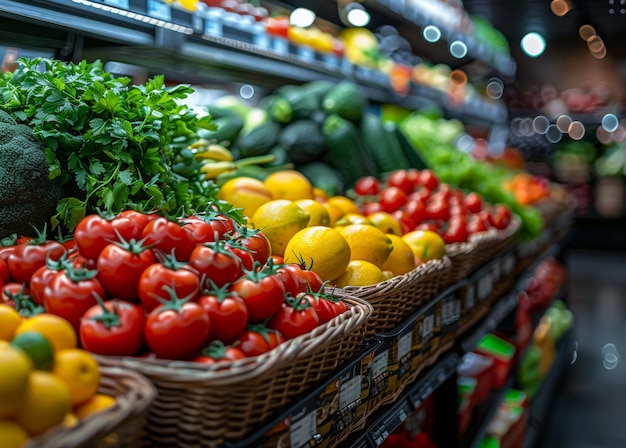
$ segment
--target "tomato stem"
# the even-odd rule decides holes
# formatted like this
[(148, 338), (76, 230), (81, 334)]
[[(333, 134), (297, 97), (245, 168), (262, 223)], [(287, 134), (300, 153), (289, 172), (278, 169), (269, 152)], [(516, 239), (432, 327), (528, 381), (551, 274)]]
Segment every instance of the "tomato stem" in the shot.
[(77, 283), (95, 278), (98, 273), (96, 269), (91, 270), (87, 268), (83, 267), (73, 267), (71, 263), (64, 263), (67, 277), (74, 283)]
[(120, 326), (121, 322), (119, 316), (118, 306), (117, 302), (113, 301), (113, 313), (107, 308), (105, 303), (101, 296), (97, 292), (92, 292), (92, 294), (100, 306), (102, 310), (102, 314), (98, 316), (94, 316), (89, 319), (101, 323), (108, 329), (115, 327)]
[(3, 247), (9, 247), (17, 245), (17, 243), (18, 237), (16, 233), (14, 233), (9, 236), (5, 237), (0, 240), (0, 246)]
[(154, 299), (158, 300), (162, 304), (159, 311), (160, 312), (171, 310), (175, 311), (179, 314), (181, 314), (183, 310), (183, 305), (191, 300), (196, 294), (197, 290), (192, 291), (189, 295), (182, 298), (178, 297), (178, 296), (175, 290), (175, 284), (173, 281), (172, 287), (165, 285), (161, 288), (169, 295), (169, 300), (165, 300), (155, 294), (151, 294)]
[(42, 306), (35, 303), (30, 295), (25, 293), (26, 284), (22, 284), (21, 290), (14, 294), (9, 293), (11, 292), (5, 291), (4, 294), (10, 299), (14, 301), (16, 310), (20, 316), (25, 317), (31, 317), (45, 312), (45, 308)]

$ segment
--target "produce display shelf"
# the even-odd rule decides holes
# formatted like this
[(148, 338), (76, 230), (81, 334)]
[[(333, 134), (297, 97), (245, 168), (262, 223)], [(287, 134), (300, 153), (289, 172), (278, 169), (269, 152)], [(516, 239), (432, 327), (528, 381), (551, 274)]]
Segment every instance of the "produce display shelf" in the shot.
[[(349, 80), (358, 83), (371, 100), (383, 103), (390, 103), (413, 109), (434, 105), (473, 124), (489, 125), (506, 122), (507, 112), (504, 103), (475, 98), (459, 106), (449, 104), (446, 93), (423, 85), (413, 84), (408, 95), (400, 95), (393, 90), (387, 76), (383, 72), (353, 65), (343, 58), (319, 53), (308, 47), (291, 44), (285, 39), (268, 35), (261, 25), (241, 19), (234, 21), (204, 13), (192, 14), (155, 0), (32, 0), (25, 2), (10, 0), (0, 0), (0, 42), (14, 45), (18, 42), (32, 46), (51, 47), (66, 53), (74, 59), (82, 57), (120, 62), (138, 66), (155, 73), (162, 73), (181, 82), (237, 81), (258, 83), (265, 88), (273, 88), (288, 82), (306, 82), (314, 79)], [(61, 33), (76, 34), (89, 39), (75, 39), (75, 48), (68, 50), (69, 40)], [(36, 24), (36, 27), (23, 27), (24, 23)]]
[(556, 344), (557, 350), (557, 356), (554, 360), (550, 371), (541, 384), (537, 392), (531, 401), (529, 411), (529, 423), (528, 430), (524, 446), (526, 448), (533, 448), (537, 443), (542, 430), (545, 426), (547, 420), (554, 395), (561, 383), (567, 364), (572, 363), (572, 356), (575, 350), (575, 334), (574, 329), (570, 329)]

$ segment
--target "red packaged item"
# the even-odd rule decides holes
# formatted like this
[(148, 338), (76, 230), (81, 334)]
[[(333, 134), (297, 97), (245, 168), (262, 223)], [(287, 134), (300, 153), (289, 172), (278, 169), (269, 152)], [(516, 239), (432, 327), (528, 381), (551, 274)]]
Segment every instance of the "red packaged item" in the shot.
[(476, 380), (476, 385), (470, 398), (471, 401), (470, 406), (472, 408), (488, 399), (494, 387), (494, 359), (476, 353), (470, 352), (463, 356), (457, 370), (458, 377), (473, 378)]
[(488, 334), (480, 341), (475, 351), (477, 353), (491, 358), (495, 361), (494, 369), (493, 388), (500, 389), (504, 386), (511, 371), (512, 362), (515, 352), (515, 346), (507, 341), (492, 334)]

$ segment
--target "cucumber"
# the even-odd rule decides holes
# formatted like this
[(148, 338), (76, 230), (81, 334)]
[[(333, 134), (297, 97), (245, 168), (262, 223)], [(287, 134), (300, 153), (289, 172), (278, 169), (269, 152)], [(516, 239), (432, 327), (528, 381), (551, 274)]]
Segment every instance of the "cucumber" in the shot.
[(307, 90), (302, 87), (290, 85), (282, 87), (278, 90), (278, 94), (288, 102), (292, 109), (292, 119), (305, 118), (310, 118), (320, 107), (319, 100), (316, 96), (309, 94)]
[(357, 127), (351, 122), (343, 118), (336, 114), (330, 114), (323, 125), (323, 133), (325, 137), (328, 148), (329, 160), (332, 166), (342, 174), (347, 186), (352, 186), (359, 178), (370, 175), (376, 175), (376, 167), (367, 150)]
[(267, 112), (272, 120), (281, 123), (288, 123), (292, 117), (292, 108), (290, 103), (283, 97), (276, 95), (265, 96), (260, 102), (258, 106)]
[(428, 166), (418, 151), (403, 133), (399, 126), (392, 122), (385, 123), (385, 128), (394, 133), (406, 158), (409, 163), (411, 168), (415, 168), (420, 170), (428, 168)]
[(280, 145), (285, 149), (294, 163), (299, 164), (311, 162), (319, 159), (325, 153), (327, 148), (324, 135), (323, 135), (319, 124), (312, 120), (304, 119), (299, 119), (286, 126), (281, 132), (279, 138)]
[(229, 117), (224, 117), (215, 119), (211, 121), (217, 126), (217, 129), (213, 131), (206, 130), (202, 128), (198, 129), (198, 136), (209, 141), (219, 143), (228, 141), (231, 142), (235, 140), (242, 129), (244, 125), (244, 121), (240, 118), (236, 116), (231, 116)]
[(375, 162), (379, 173), (388, 173), (397, 170), (410, 168), (410, 164), (404, 154), (393, 129), (387, 129), (378, 116), (366, 113), (363, 117), (360, 128), (364, 138), (365, 146)]
[(345, 191), (344, 182), (340, 173), (332, 167), (322, 162), (312, 162), (307, 164), (301, 165), (295, 168), (303, 174), (304, 174), (314, 187), (322, 189), (326, 194), (330, 196), (343, 194)]
[(344, 81), (338, 84), (326, 94), (322, 101), (322, 109), (329, 114), (336, 114), (341, 117), (356, 123), (360, 122), (367, 106), (367, 100), (357, 85), (351, 82)]
[(268, 154), (274, 155), (275, 158), (274, 161), (264, 165), (264, 166), (269, 167), (284, 165), (292, 162), (292, 161), (287, 152), (282, 146), (279, 145), (274, 147), (270, 150)]
[(249, 133), (240, 135), (236, 142), (236, 147), (238, 148), (240, 157), (244, 158), (267, 154), (271, 148), (275, 146), (278, 141), (279, 134), (281, 130), (280, 125), (274, 122), (269, 121), (251, 130)]

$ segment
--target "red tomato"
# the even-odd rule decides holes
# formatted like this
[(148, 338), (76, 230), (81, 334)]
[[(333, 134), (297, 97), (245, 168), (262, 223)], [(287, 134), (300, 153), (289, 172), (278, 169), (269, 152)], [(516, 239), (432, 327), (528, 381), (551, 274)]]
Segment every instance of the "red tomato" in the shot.
[(55, 241), (47, 241), (42, 244), (23, 244), (16, 246), (8, 257), (7, 263), (12, 279), (19, 283), (28, 283), (35, 271), (46, 264), (46, 258), (57, 261), (66, 253), (64, 247), (59, 243)]
[(428, 230), (439, 233), (439, 227), (436, 222), (430, 221), (423, 221), (422, 223), (418, 224), (415, 228), (415, 230)]
[(191, 240), (190, 235), (181, 225), (164, 217), (159, 217), (149, 222), (144, 229), (142, 234), (142, 238), (145, 242), (145, 244), (171, 255), (174, 250), (177, 259), (184, 261), (188, 260), (195, 246), (194, 242)]
[(0, 260), (4, 261), (6, 263), (8, 262), (8, 258), (9, 256), (14, 250), (16, 246), (0, 246)]
[(468, 210), (473, 213), (477, 213), (481, 211), (483, 206), (483, 202), (481, 197), (478, 193), (470, 192), (464, 199), (464, 203)]
[(228, 291), (227, 286), (220, 288), (213, 285), (213, 287), (202, 292), (197, 302), (205, 311), (208, 315), (212, 327), (211, 338), (217, 340), (224, 342), (228, 342), (234, 339), (242, 333), (248, 325), (249, 315), (245, 302), (238, 295)]
[(232, 234), (231, 240), (233, 240), (240, 246), (251, 254), (254, 260), (262, 265), (266, 263), (271, 255), (271, 245), (269, 240), (262, 232), (257, 229), (251, 229), (245, 226), (237, 226)]
[(285, 341), (284, 337), (277, 331), (272, 329), (267, 328), (261, 325), (254, 325), (245, 330), (238, 340), (239, 344), (239, 347), (247, 357), (258, 356), (271, 350), (278, 346), (281, 343)]
[(496, 204), (492, 212), (493, 226), (497, 229), (501, 230), (507, 228), (511, 221), (512, 217), (512, 213), (509, 207), (502, 204)]
[(439, 220), (448, 221), (450, 218), (450, 211), (448, 202), (442, 199), (438, 200), (431, 198), (431, 199), (426, 206), (426, 212), (428, 220)]
[(220, 362), (229, 361), (234, 361), (240, 359), (244, 359), (246, 356), (240, 348), (231, 346), (226, 346), (219, 341), (213, 341), (207, 348), (203, 349), (201, 355), (194, 358), (193, 361), (209, 365)]
[(446, 244), (461, 243), (467, 241), (469, 234), (466, 228), (466, 224), (465, 220), (459, 219), (455, 217), (450, 220), (448, 227), (444, 232), (442, 236)]
[(379, 199), (379, 203), (381, 204), (383, 211), (390, 213), (400, 208), (406, 203), (407, 199), (407, 194), (401, 189), (397, 187), (389, 187), (381, 192)]
[(97, 214), (93, 214), (85, 217), (78, 223), (74, 231), (74, 237), (75, 245), (81, 255), (87, 259), (97, 259), (100, 253), (109, 243), (121, 241), (120, 237), (127, 241), (139, 235), (138, 225), (128, 217), (120, 217), (108, 219)]
[(79, 329), (80, 319), (88, 309), (97, 304), (96, 295), (100, 297), (105, 297), (105, 291), (101, 283), (96, 277), (97, 271), (89, 270), (67, 266), (65, 270), (58, 272), (44, 289), (43, 298), (44, 306), (47, 312), (62, 317), (68, 321), (75, 329)]
[(357, 180), (354, 187), (355, 194), (366, 196), (373, 196), (378, 194), (380, 190), (380, 181), (376, 177), (372, 176), (366, 176)]
[(481, 232), (487, 231), (488, 229), (485, 223), (479, 215), (475, 214), (470, 216), (467, 225), (467, 230), (469, 234), (473, 234)]
[(436, 189), (439, 184), (439, 180), (431, 170), (425, 169), (420, 172), (420, 176), (419, 183), (423, 186), (432, 191)]
[(339, 312), (339, 308), (337, 307), (335, 302), (319, 296), (314, 294), (303, 294), (298, 297), (305, 297), (309, 302), (312, 307), (315, 311), (317, 315), (319, 320), (319, 325), (324, 324), (332, 319), (337, 316)]
[(0, 260), (0, 281), (4, 284), (11, 282), (11, 278), (8, 266), (6, 262), (1, 259)]
[(406, 172), (408, 177), (411, 181), (413, 185), (414, 190), (420, 186), (420, 171), (414, 168), (410, 168), (406, 170)]
[(56, 262), (48, 260), (47, 264), (39, 268), (31, 277), (29, 284), (30, 293), (34, 302), (40, 305), (44, 304), (44, 291), (46, 286), (51, 282), (52, 278), (61, 271), (65, 269), (63, 259)]
[(369, 215), (376, 212), (383, 211), (383, 209), (382, 205), (378, 202), (366, 202), (361, 205), (361, 210), (364, 216), (368, 216)]
[(225, 244), (225, 248), (231, 253), (240, 259), (242, 264), (242, 268), (249, 271), (254, 269), (255, 260), (252, 253), (248, 249), (244, 248), (240, 245), (234, 240), (230, 240)]
[(137, 354), (143, 345), (144, 341), (144, 335), (145, 315), (142, 307), (120, 299), (113, 299), (93, 306), (87, 310), (80, 321), (79, 332), (80, 341), (83, 348), (95, 354), (107, 356), (132, 356)]
[(212, 226), (200, 217), (196, 216), (192, 216), (182, 219), (180, 222), (183, 228), (188, 234), (189, 239), (193, 242), (194, 245), (202, 244), (206, 242), (212, 242), (216, 240), (216, 235)]
[(482, 209), (478, 214), (478, 215), (483, 222), (486, 228), (488, 229), (493, 227), (494, 226), (494, 222), (491, 214), (489, 210), (485, 209)]
[(410, 200), (403, 206), (402, 210), (404, 210), (416, 225), (427, 219), (426, 207), (425, 203), (421, 200)]
[(236, 280), (230, 287), (230, 291), (235, 293), (244, 300), (249, 313), (249, 320), (254, 323), (263, 321), (273, 315), (281, 308), (285, 298), (285, 287), (282, 281), (276, 275), (271, 273), (271, 270), (266, 269), (257, 271), (250, 271), (244, 276)]
[(194, 268), (200, 276), (212, 280), (216, 285), (220, 287), (233, 282), (241, 276), (242, 270), (242, 264), (241, 260), (226, 249), (224, 241), (217, 241), (196, 246), (192, 252), (189, 261), (190, 266)]
[(148, 313), (156, 307), (169, 300), (170, 295), (167, 291), (167, 287), (173, 289), (179, 297), (184, 297), (193, 300), (199, 296), (200, 284), (200, 278), (196, 271), (186, 263), (178, 262), (170, 256), (165, 258), (162, 262), (153, 264), (147, 267), (140, 275), (138, 285), (138, 296)]
[(320, 321), (315, 310), (311, 305), (305, 293), (304, 295), (300, 295), (296, 298), (291, 297), (285, 302), (281, 308), (268, 323), (268, 327), (276, 330), (282, 334), (286, 339), (292, 339), (296, 337), (307, 333), (319, 326)]
[(107, 245), (102, 251), (99, 256), (96, 263), (98, 274), (98, 279), (109, 294), (114, 297), (130, 300), (138, 298), (138, 290), (139, 280), (143, 271), (156, 262), (154, 252), (140, 242), (132, 242), (112, 244)]
[(392, 213), (392, 215), (399, 223), (401, 228), (402, 234), (405, 234), (412, 230), (416, 226), (416, 222), (412, 218), (406, 211), (402, 210), (397, 210)]
[(134, 210), (129, 209), (121, 212), (118, 216), (118, 218), (127, 218), (131, 220), (135, 225), (135, 230), (133, 234), (132, 238), (140, 239), (144, 229), (149, 222), (157, 218), (159, 216), (155, 214), (149, 214)]
[(397, 170), (392, 172), (389, 176), (387, 180), (387, 185), (399, 188), (404, 191), (407, 195), (412, 193), (415, 187), (414, 180), (410, 174), (405, 170)]
[(416, 200), (421, 202), (425, 205), (431, 197), (433, 195), (433, 191), (423, 187), (421, 187), (416, 191), (407, 196), (407, 202)]
[(300, 265), (292, 264), (280, 265), (276, 270), (276, 276), (280, 278), (283, 283), (285, 287), (286, 294), (296, 297), (301, 291), (301, 277), (294, 271), (302, 269), (298, 266)]
[(4, 285), (0, 288), (0, 303), (5, 303), (15, 307), (15, 302), (16, 298), (30, 295), (28, 288), (24, 283), (11, 282)]
[(226, 234), (235, 232), (237, 226), (235, 221), (231, 218), (225, 214), (218, 211), (214, 209), (210, 209), (207, 213), (203, 218), (213, 229), (218, 234), (220, 239), (223, 239)]
[(318, 274), (311, 270), (312, 266), (308, 266), (303, 260), (298, 264), (289, 264), (284, 266), (293, 272), (297, 280), (299, 292), (318, 292), (322, 290), (324, 282)]
[(144, 333), (148, 347), (161, 359), (190, 359), (197, 355), (207, 343), (211, 332), (211, 324), (208, 315), (200, 305), (194, 302), (186, 302), (178, 298), (173, 293), (170, 301), (165, 305), (161, 305), (150, 312), (146, 320)]

